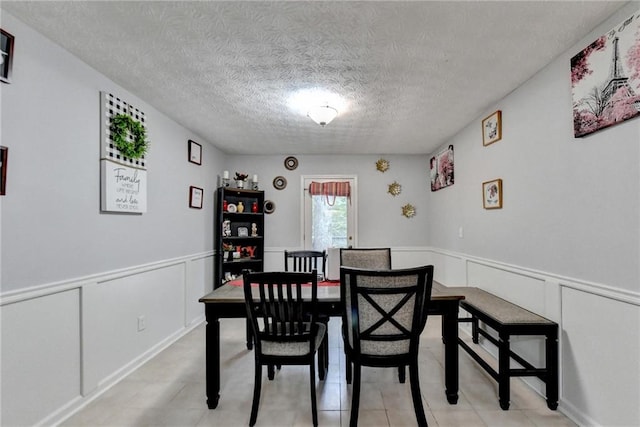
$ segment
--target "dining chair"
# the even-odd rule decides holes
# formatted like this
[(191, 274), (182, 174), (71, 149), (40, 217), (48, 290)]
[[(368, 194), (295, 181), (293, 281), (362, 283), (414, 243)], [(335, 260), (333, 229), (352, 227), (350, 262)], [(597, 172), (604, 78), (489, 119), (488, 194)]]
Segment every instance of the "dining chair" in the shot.
[[(356, 248), (350, 247), (340, 249), (340, 266), (351, 267), (365, 269), (391, 269), (391, 248)], [(352, 366), (345, 348), (345, 375), (347, 384), (351, 384), (352, 374)], [(404, 367), (398, 369), (398, 375), (400, 383), (404, 383), (406, 377)], [(346, 325), (343, 323), (342, 327), (343, 341), (345, 337), (345, 329)]]
[(347, 325), (344, 346), (353, 366), (353, 377), (350, 427), (357, 427), (360, 395), (361, 371), (362, 366), (379, 367), (409, 367), (410, 388), (418, 426), (427, 426), (420, 390), (418, 368), (419, 339), (427, 320), (427, 305), (430, 301), (433, 279), (433, 265), (414, 268), (391, 270), (376, 270), (341, 267), (341, 299), (344, 303), (342, 315), (343, 323)]
[[(326, 280), (326, 268), (327, 254), (326, 250), (321, 251), (309, 250), (296, 250), (292, 251), (284, 250), (284, 263), (285, 271), (302, 272), (307, 272), (318, 271), (318, 281)], [(324, 380), (329, 364), (329, 341), (327, 333), (319, 351), (318, 364), (318, 371), (320, 379)], [(328, 331), (328, 323), (331, 317), (320, 315), (317, 320), (325, 324)]]
[(326, 326), (316, 321), (317, 313), (317, 272), (313, 271), (309, 273), (285, 272), (268, 272), (250, 273), (245, 275), (243, 284), (247, 317), (251, 323), (254, 346), (255, 372), (253, 400), (249, 425), (253, 427), (256, 423), (260, 399), (262, 378), (262, 366), (297, 365), (309, 365), (310, 390), (313, 425), (318, 426), (315, 381), (315, 356), (326, 333)]

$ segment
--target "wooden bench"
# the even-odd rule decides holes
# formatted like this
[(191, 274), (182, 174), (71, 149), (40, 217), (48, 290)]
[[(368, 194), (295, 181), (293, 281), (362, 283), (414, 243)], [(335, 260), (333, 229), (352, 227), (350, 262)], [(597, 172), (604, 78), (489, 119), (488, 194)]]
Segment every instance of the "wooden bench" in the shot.
[[(504, 410), (508, 410), (510, 403), (510, 377), (534, 376), (545, 382), (547, 406), (552, 410), (558, 409), (558, 327), (557, 323), (529, 311), (481, 289), (472, 287), (445, 288), (464, 295), (465, 299), (460, 301), (460, 307), (472, 316), (465, 318), (459, 318), (459, 323), (470, 322), (472, 327), (472, 342), (477, 345), (479, 334), (498, 347), (498, 371), (491, 366), (468, 344), (459, 337), (458, 344), (498, 382), (500, 407)], [(545, 336), (545, 368), (537, 368), (510, 349), (510, 336)], [(496, 331), (498, 335), (497, 339), (486, 330), (479, 327), (479, 322), (483, 322), (487, 326)], [(510, 359), (514, 360), (523, 368), (511, 368)]]

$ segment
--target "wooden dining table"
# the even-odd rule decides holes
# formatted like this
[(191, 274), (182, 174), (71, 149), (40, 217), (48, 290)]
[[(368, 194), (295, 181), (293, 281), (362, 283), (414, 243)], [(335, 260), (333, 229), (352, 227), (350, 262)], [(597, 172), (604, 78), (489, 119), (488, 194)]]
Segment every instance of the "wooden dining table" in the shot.
[[(220, 319), (227, 318), (246, 318), (246, 312), (243, 287), (228, 283), (220, 286), (198, 300), (205, 304), (206, 330), (206, 384), (207, 404), (209, 409), (215, 409), (218, 405), (220, 398), (220, 350), (221, 346), (220, 337)], [(449, 404), (456, 404), (458, 400), (458, 384), (459, 380), (458, 365), (458, 322), (459, 302), (465, 296), (448, 291), (442, 286), (434, 286), (427, 310), (428, 315), (442, 315), (442, 337), (445, 348), (445, 393)], [(342, 312), (339, 283), (331, 284), (326, 283), (318, 287), (318, 313), (326, 316), (337, 317), (341, 316)]]

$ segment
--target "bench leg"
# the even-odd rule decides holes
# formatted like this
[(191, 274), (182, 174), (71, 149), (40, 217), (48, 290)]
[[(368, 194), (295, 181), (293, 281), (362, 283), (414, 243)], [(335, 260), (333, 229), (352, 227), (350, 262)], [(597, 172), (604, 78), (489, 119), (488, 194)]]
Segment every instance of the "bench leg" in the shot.
[(479, 335), (478, 331), (479, 323), (478, 318), (472, 315), (471, 321), (472, 331), (472, 341), (475, 345), (479, 343)]
[(510, 336), (507, 334), (500, 334), (499, 340), (498, 375), (499, 399), (500, 407), (504, 410), (508, 410), (510, 405), (510, 377), (509, 373), (510, 367)]
[(556, 328), (552, 332), (547, 334), (545, 345), (546, 361), (547, 377), (545, 381), (546, 385), (547, 405), (549, 409), (556, 410), (558, 406), (558, 333)]

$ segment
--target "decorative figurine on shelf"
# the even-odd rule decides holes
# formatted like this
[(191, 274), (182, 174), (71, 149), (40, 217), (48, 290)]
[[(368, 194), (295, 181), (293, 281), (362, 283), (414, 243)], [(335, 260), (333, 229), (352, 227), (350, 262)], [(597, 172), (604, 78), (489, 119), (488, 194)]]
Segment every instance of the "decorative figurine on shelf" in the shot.
[(258, 211), (258, 205), (257, 201), (254, 201), (252, 204), (252, 206), (251, 210), (253, 213), (257, 213)]
[(235, 172), (235, 177), (237, 188), (241, 189), (244, 188), (244, 184), (247, 178), (248, 178), (248, 174)]
[(224, 199), (223, 202), (223, 211), (226, 212), (228, 211), (228, 203), (226, 199)]
[(222, 178), (222, 183), (223, 187), (229, 187), (229, 171), (224, 170)]
[(224, 253), (224, 260), (228, 261), (232, 261), (233, 260), (233, 256), (235, 249), (234, 245), (230, 243), (223, 243), (222, 246)]
[(251, 232), (251, 236), (254, 237), (258, 237), (257, 230), (257, 225), (256, 223), (252, 223)]
[(231, 235), (231, 224), (230, 220), (224, 220), (223, 223), (222, 231), (222, 235), (225, 237), (230, 237)]
[(238, 202), (237, 207), (237, 212), (239, 213), (243, 213), (244, 211), (244, 207), (243, 202), (239, 201), (241, 202)]

